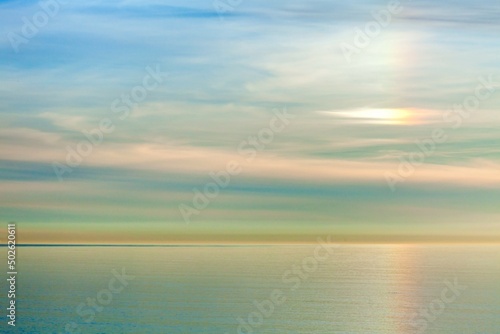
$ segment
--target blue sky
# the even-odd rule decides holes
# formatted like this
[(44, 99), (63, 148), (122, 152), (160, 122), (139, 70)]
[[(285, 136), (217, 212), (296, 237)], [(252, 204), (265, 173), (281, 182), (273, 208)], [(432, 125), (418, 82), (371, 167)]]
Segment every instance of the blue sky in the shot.
[[(0, 72), (3, 79), (0, 91), (0, 203), (2, 220), (24, 222), (31, 231), (74, 233), (92, 226), (91, 231), (113, 230), (118, 240), (135, 240), (120, 224), (140, 223), (168, 242), (188, 240), (250, 240), (296, 240), (327, 231), (340, 236), (387, 236), (388, 240), (402, 236), (449, 236), (500, 235), (498, 204), (500, 193), (500, 138), (499, 134), (500, 72), (498, 39), (500, 4), (492, 0), (475, 4), (465, 1), (424, 1), (400, 2), (401, 11), (347, 62), (341, 43), (353, 44), (357, 33), (374, 20), (372, 12), (388, 11), (388, 2), (380, 1), (242, 1), (222, 15), (211, 1), (94, 1), (61, 3), (55, 15), (15, 51), (10, 41), (14, 33), (22, 37), (23, 17), (31, 21), (42, 9), (36, 1), (0, 1)], [(228, 160), (241, 163), (244, 170), (186, 225), (178, 205), (192, 205), (194, 191), (211, 182), (209, 173), (223, 170)], [(53, 170), (54, 163), (65, 163), (68, 146), (74, 147), (104, 118), (110, 118), (116, 128), (60, 182)], [(149, 93), (122, 121), (112, 109), (112, 103), (142, 83), (149, 67), (167, 73), (160, 85)], [(277, 110), (295, 116), (249, 163), (237, 150), (240, 144), (269, 125)], [(428, 140), (437, 129), (447, 135), (408, 177), (397, 171), (419, 148), (416, 143)], [(484, 81), (494, 83), (481, 91), (485, 97), (467, 116), (449, 110), (473, 96)], [(401, 178), (393, 189), (387, 183), (388, 176)]]

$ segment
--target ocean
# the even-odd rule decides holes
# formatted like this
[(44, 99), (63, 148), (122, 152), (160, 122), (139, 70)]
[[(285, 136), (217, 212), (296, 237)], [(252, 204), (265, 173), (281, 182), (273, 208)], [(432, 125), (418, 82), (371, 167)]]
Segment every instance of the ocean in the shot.
[[(22, 333), (215, 333), (219, 334), (250, 333), (362, 333), (373, 334), (440, 333), (500, 333), (500, 245), (424, 245), (400, 244), (394, 245), (347, 244), (343, 245), (211, 246), (123, 247), (17, 247), (16, 326), (14, 331), (3, 315), (2, 331)], [(6, 288), (2, 294), (2, 305), (6, 305)]]

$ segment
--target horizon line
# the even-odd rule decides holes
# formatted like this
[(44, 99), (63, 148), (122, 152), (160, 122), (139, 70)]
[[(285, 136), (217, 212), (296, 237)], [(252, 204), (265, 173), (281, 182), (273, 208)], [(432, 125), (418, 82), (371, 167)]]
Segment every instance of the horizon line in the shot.
[[(188, 243), (184, 244), (180, 243), (172, 244), (92, 244), (84, 243), (68, 244), (46, 243), (30, 243), (22, 244), (16, 243), (15, 247), (245, 247), (284, 246), (302, 246), (319, 244), (317, 242), (298, 242), (294, 243)], [(329, 244), (358, 245), (489, 245), (500, 245), (500, 241), (430, 241), (406, 242), (402, 241), (384, 242), (377, 242), (369, 241), (365, 242), (359, 241), (345, 241), (343, 242), (329, 242)], [(4, 243), (0, 243), (0, 246), (9, 246), (9, 244)]]

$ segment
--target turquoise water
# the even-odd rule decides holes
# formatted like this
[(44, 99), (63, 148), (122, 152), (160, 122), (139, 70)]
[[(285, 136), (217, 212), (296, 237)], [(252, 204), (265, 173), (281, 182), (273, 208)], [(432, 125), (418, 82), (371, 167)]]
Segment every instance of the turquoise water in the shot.
[[(306, 246), (203, 247), (18, 247), (17, 327), (10, 332), (30, 333), (273, 333), (500, 333), (500, 247), (491, 245), (430, 246), (426, 245), (344, 245), (326, 250), (312, 245)], [(112, 270), (134, 276), (117, 279)], [(4, 320), (1, 328), (5, 333), (10, 331)], [(94, 308), (87, 305), (87, 298), (94, 299)], [(6, 293), (2, 293), (2, 305), (6, 305)], [(65, 331), (66, 325), (75, 327), (73, 331)]]

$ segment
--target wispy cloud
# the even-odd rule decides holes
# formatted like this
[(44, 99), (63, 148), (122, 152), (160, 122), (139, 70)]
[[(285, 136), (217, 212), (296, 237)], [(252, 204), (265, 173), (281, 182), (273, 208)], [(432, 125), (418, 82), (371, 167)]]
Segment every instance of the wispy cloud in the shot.
[[(472, 191), (480, 198), (498, 199), (500, 156), (498, 141), (500, 94), (492, 94), (458, 129), (450, 128), (442, 115), (473, 92), (481, 75), (499, 77), (497, 30), (500, 5), (494, 0), (473, 4), (467, 1), (413, 2), (406, 4), (403, 12), (348, 65), (338, 46), (372, 18), (371, 11), (386, 7), (386, 2), (368, 0), (352, 2), (310, 1), (245, 1), (221, 20), (211, 1), (101, 1), (70, 2), (16, 54), (6, 34), (21, 31), (24, 17), (30, 18), (40, 8), (37, 1), (5, 1), (0, 4), (0, 74), (0, 175), (3, 219), (67, 222), (137, 220), (178, 222), (176, 205), (189, 198), (193, 188), (206, 182), (207, 174), (233, 160), (244, 162), (237, 152), (238, 144), (267, 124), (273, 108), (285, 105), (297, 120), (254, 160), (201, 220), (240, 222), (274, 220), (316, 226), (367, 221), (379, 224), (392, 215), (403, 222), (405, 210), (425, 219), (436, 221), (478, 215), (488, 225), (498, 217), (490, 204), (471, 199), (469, 215), (452, 202), (461, 193), (459, 203), (466, 206), (465, 194)], [(70, 147), (85, 139), (83, 131), (96, 127), (103, 117), (112, 117), (111, 102), (142, 80), (145, 66), (158, 63), (169, 78), (142, 103), (61, 185), (53, 174), (51, 162), (65, 160)], [(404, 154), (415, 149), (415, 142), (427, 138), (437, 127), (447, 127), (449, 137), (401, 187), (401, 197), (395, 198), (385, 189), (384, 172), (398, 167)], [(332, 209), (330, 199), (339, 205)]]

